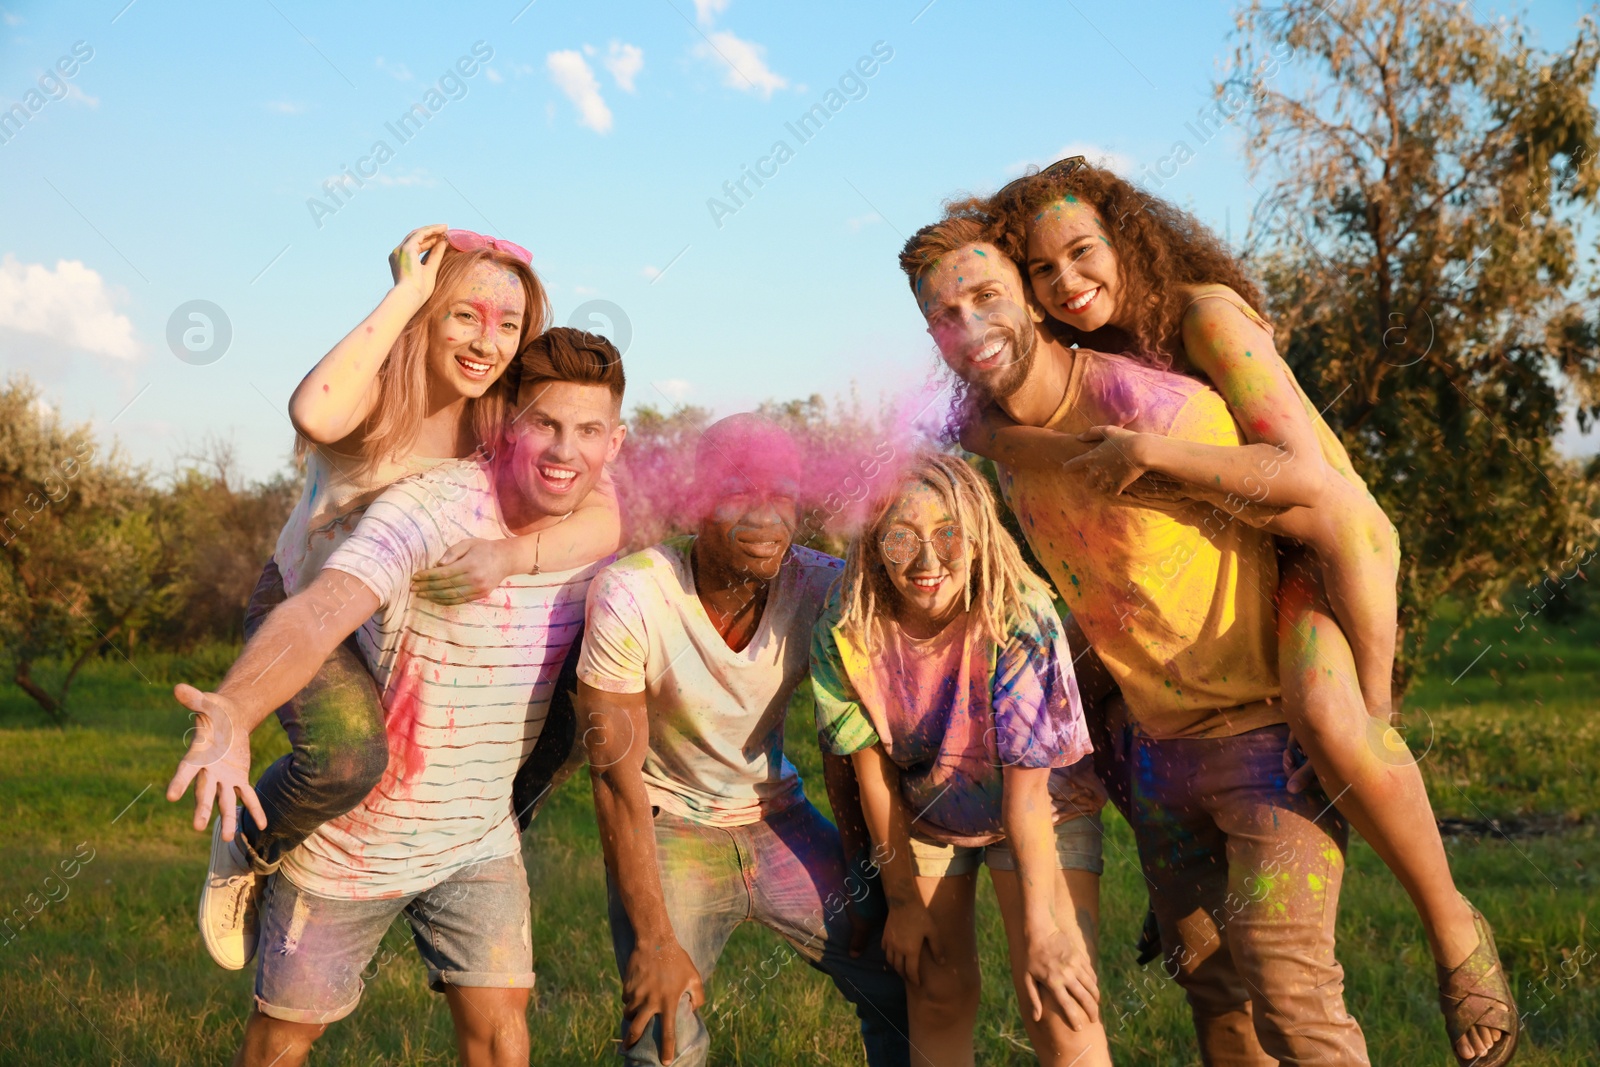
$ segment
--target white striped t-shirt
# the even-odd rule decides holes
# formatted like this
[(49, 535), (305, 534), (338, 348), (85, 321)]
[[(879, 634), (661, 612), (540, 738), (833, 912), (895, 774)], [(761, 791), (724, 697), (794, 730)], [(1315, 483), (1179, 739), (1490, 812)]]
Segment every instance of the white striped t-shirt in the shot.
[(487, 463), (459, 460), (394, 484), (371, 504), (353, 532), (331, 555), (324, 567), (352, 574), (378, 595), (381, 610), (358, 631), (358, 644), (382, 691), (390, 758), (384, 779), (353, 811), (326, 823), (287, 856), (282, 869), (294, 884), (314, 894), (344, 898), (375, 898), (414, 894), (437, 884), (468, 864), (512, 855), (520, 846), (511, 798), (513, 777), (542, 729), (556, 678), (582, 623), (587, 587), (599, 564), (571, 571), (511, 576), (484, 600), (447, 607), (413, 596), (411, 575), (434, 564), (448, 547), (468, 538), (503, 539), (514, 536), (501, 522)]

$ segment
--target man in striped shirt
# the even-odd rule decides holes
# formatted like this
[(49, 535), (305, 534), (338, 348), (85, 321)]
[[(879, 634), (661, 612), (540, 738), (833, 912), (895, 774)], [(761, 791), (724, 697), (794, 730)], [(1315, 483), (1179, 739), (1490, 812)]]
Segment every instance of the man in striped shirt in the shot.
[(273, 611), (213, 695), (180, 687), (179, 699), (199, 713), (200, 730), (167, 794), (173, 800), (196, 778), (198, 829), (221, 794), (226, 835), (231, 837), (235, 791), (254, 814), (260, 812), (247, 780), (250, 729), (307, 682), (332, 649), (352, 633), (383, 692), (390, 765), (378, 786), (352, 811), (321, 826), (270, 876), (262, 907), (255, 1003), (236, 1064), (300, 1064), (328, 1023), (351, 1013), (362, 995), (362, 977), (392, 920), (404, 912), (429, 970), (430, 985), (448, 997), (464, 1063), (527, 1064), (526, 1008), (533, 981), (528, 892), (512, 798), (513, 778), (540, 734), (560, 668), (582, 627), (585, 595), (597, 565), (571, 571), (513, 575), (483, 600), (445, 607), (412, 594), (411, 575), (434, 564), (448, 547), (467, 538), (505, 539), (542, 529), (583, 499), (622, 444), (620, 406), (624, 383), (620, 359), (605, 339), (578, 334), (583, 344), (543, 345), (526, 352), (517, 415), (491, 458), (450, 462), (385, 490), (308, 588)]

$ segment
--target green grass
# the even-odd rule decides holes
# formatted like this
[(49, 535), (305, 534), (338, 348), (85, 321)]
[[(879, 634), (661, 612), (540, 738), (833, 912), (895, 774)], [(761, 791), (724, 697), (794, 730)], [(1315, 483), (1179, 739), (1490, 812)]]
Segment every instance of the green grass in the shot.
[[(159, 795), (182, 747), (187, 718), (168, 696), (171, 681), (213, 682), (228, 661), (225, 648), (190, 656), (103, 660), (86, 669), (73, 696), (79, 725), (57, 731), (13, 687), (0, 688), (0, 908), (8, 913), (56, 896), (11, 937), (0, 931), (0, 1063), (223, 1064), (237, 1044), (250, 997), (251, 973), (223, 973), (208, 961), (193, 928), (193, 903), (204, 867), (204, 840), (189, 828), (185, 805), (168, 805)], [(1529, 1017), (1523, 1065), (1592, 1064), (1600, 1041), (1600, 960), (1593, 959), (1600, 856), (1599, 736), (1592, 713), (1600, 680), (1600, 623), (1585, 624), (1524, 630), (1490, 624), (1468, 632), (1411, 691), (1405, 714), (1440, 816), (1468, 819), (1543, 817), (1543, 836), (1461, 836), (1447, 840), (1459, 883), (1496, 923), (1499, 944)], [(531, 1018), (535, 1064), (609, 1062), (620, 992), (606, 928), (602, 869), (585, 775), (556, 793), (527, 840), (539, 982)], [(1426, 948), (1406, 897), (1368, 848), (1354, 843), (1338, 929), (1349, 1006), (1365, 1028), (1376, 1064), (1448, 1065)], [(713, 1064), (860, 1063), (852, 1015), (827, 984), (756, 927), (745, 926), (734, 938), (708, 991), (713, 999), (749, 970), (776, 975), (741, 1013), (713, 1016)], [(1109, 811), (1107, 872), (1103, 882), (1102, 985), (1116, 1060), (1124, 1065), (1197, 1063), (1192, 1028), (1180, 992), (1153, 967), (1135, 968), (1130, 949), (1146, 903), (1130, 831)], [(378, 970), (357, 1013), (332, 1028), (312, 1059), (316, 1064), (454, 1063), (453, 1035), (443, 999), (429, 992), (402, 923), (385, 940), (394, 957)], [(978, 1062), (1033, 1063), (1011, 994), (998, 914), (985, 888), (979, 917), (985, 979)], [(795, 724), (790, 753), (823, 806), (818, 759), (805, 724)], [(264, 730), (256, 740), (258, 767), (284, 750), (280, 731)], [(70, 881), (46, 881), (59, 862), (93, 854)]]

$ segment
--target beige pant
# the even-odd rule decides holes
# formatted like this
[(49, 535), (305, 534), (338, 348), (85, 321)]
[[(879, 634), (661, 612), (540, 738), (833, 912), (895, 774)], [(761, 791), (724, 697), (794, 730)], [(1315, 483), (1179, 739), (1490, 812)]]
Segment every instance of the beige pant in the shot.
[(1363, 1032), (1343, 1006), (1343, 972), (1334, 955), (1334, 930), (1349, 827), (1320, 790), (1294, 795), (1287, 792), (1281, 762), (1289, 728), (1280, 724), (1230, 738), (1157, 740), (1134, 735), (1128, 753), (1132, 781), (1133, 825), (1166, 952), (1164, 971), (1184, 988), (1192, 1011), (1203, 1062), (1210, 1067), (1260, 1067), (1273, 1064), (1368, 1065)]

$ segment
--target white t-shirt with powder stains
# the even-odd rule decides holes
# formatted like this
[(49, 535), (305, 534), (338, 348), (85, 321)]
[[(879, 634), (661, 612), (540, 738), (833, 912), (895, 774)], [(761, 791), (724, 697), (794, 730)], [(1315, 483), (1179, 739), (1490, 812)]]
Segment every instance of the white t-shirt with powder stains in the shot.
[(690, 560), (694, 538), (682, 536), (618, 560), (595, 579), (589, 594), (588, 619), (578, 669), (579, 680), (603, 692), (646, 694), (651, 738), (642, 774), (653, 806), (705, 825), (732, 826), (754, 823), (804, 799), (800, 777), (783, 752), (784, 721), (792, 698), (802, 699), (810, 716), (810, 636), (831, 584), (840, 575), (841, 560), (803, 547), (791, 547), (772, 586), (757, 631), (744, 649), (735, 653), (709, 619), (695, 589)]
[(502, 523), (487, 463), (453, 461), (392, 485), (370, 504), (357, 526), (329, 557), (324, 568), (351, 574), (378, 595), (381, 610), (358, 630), (358, 644), (382, 691), (390, 756), (385, 778), (353, 811), (326, 823), (287, 856), (281, 870), (295, 885), (316, 894), (357, 900), (419, 893), (471, 863), (508, 856), (520, 847), (511, 798), (513, 776), (541, 733), (559, 669), (582, 625), (585, 595), (599, 564), (562, 572), (511, 576), (483, 600), (450, 607), (414, 597), (409, 585), (413, 573), (434, 565), (448, 547), (468, 538), (502, 539), (514, 536)]

